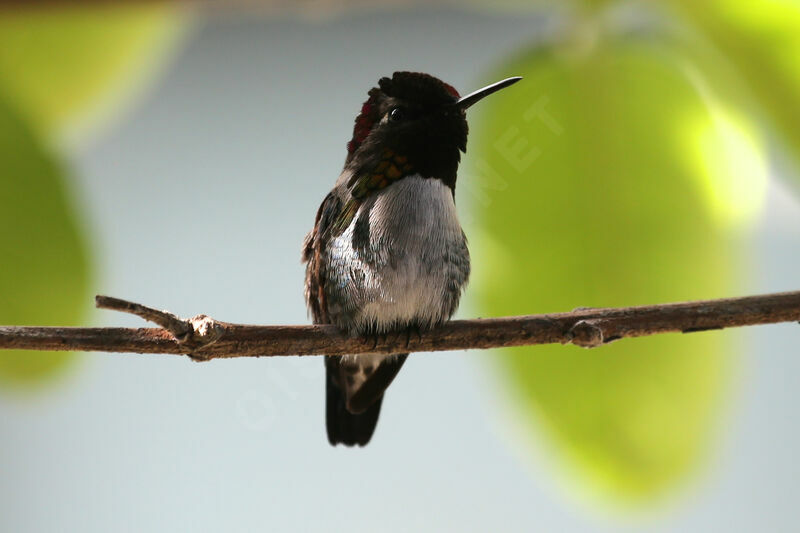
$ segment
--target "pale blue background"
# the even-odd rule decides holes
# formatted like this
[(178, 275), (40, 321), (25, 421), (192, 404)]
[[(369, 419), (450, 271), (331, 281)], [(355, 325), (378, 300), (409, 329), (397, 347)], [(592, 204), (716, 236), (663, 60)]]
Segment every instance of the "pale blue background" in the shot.
[[(738, 384), (712, 463), (668, 506), (643, 516), (617, 516), (582, 505), (561, 489), (547, 455), (524, 462), (506, 441), (514, 434), (503, 422), (485, 354), (456, 352), (412, 356), (389, 392), (375, 438), (366, 449), (329, 448), (325, 436), (323, 367), (320, 358), (252, 359), (195, 364), (178, 357), (93, 354), (64, 383), (39, 395), (3, 395), (0, 399), (0, 424), (4, 453), (0, 460), (0, 531), (490, 531), (793, 531), (798, 514), (798, 440), (800, 425), (795, 389), (800, 367), (797, 326), (752, 327), (744, 336), (747, 348)], [(73, 163), (87, 222), (96, 242), (100, 292), (129, 298), (187, 315), (203, 312), (223, 320), (256, 323), (306, 323), (299, 250), (317, 207), (341, 169), (354, 115), (377, 78), (399, 69), (429, 70), (466, 92), (493, 80), (482, 77), (493, 63), (535, 37), (543, 23), (531, 16), (430, 11), (405, 14), (376, 12), (309, 23), (287, 18), (232, 17), (214, 19), (199, 30), (156, 86), (113, 131), (76, 156)], [(766, 209), (753, 234), (755, 277), (745, 292), (799, 289), (800, 208), (780, 186), (772, 184)], [(96, 324), (141, 326), (137, 319), (108, 312), (94, 314)]]

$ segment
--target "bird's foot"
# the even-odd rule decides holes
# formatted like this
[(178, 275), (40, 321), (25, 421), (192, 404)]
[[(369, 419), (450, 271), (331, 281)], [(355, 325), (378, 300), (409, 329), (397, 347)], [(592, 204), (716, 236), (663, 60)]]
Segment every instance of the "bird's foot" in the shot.
[(406, 338), (405, 347), (409, 348), (411, 337), (414, 333), (418, 341), (422, 341), (422, 333), (421, 328), (417, 323), (408, 325), (405, 329)]
[(377, 331), (367, 336), (372, 339), (373, 343), (372, 342), (371, 350), (375, 350), (379, 344), (386, 344), (389, 335), (385, 332), (381, 333)]

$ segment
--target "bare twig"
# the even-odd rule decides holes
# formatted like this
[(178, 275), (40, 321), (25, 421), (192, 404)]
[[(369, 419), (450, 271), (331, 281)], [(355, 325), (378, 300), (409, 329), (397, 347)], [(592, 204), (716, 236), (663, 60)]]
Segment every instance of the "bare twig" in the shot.
[(221, 337), (225, 330), (222, 324), (205, 315), (199, 315), (187, 320), (182, 319), (168, 311), (161, 311), (136, 303), (112, 297), (98, 295), (95, 299), (96, 307), (130, 313), (157, 324), (170, 333), (176, 342), (187, 349), (186, 354), (199, 359), (206, 359), (199, 355), (195, 356), (196, 351), (215, 342)]
[(611, 309), (581, 309), (566, 313), (452, 321), (420, 336), (392, 335), (376, 343), (374, 339), (351, 338), (341, 334), (335, 326), (258, 326), (223, 323), (203, 315), (184, 320), (171, 313), (115, 298), (97, 296), (97, 307), (131, 313), (158, 324), (161, 328), (77, 328), (0, 326), (0, 349), (61, 350), (177, 354), (189, 355), (196, 360), (237, 357), (303, 355), (331, 355), (480, 349), (552, 343), (571, 344), (586, 347), (596, 347), (618, 339), (672, 332), (692, 332), (741, 326), (796, 321), (800, 321), (800, 291), (718, 300)]

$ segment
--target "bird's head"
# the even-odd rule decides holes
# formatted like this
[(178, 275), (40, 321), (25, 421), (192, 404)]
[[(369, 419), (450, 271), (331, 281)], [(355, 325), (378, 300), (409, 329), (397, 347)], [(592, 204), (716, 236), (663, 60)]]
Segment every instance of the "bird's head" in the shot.
[(377, 176), (385, 176), (387, 184), (406, 175), (417, 174), (427, 178), (438, 178), (454, 189), (460, 153), (466, 151), (468, 128), (466, 117), (467, 108), (489, 94), (515, 83), (521, 78), (510, 78), (481, 89), (462, 98), (452, 86), (428, 74), (413, 72), (395, 72), (391, 78), (385, 77), (380, 79), (377, 86), (368, 91), (369, 96), (356, 119), (352, 138), (348, 145), (348, 153), (345, 166), (355, 174), (371, 173)]

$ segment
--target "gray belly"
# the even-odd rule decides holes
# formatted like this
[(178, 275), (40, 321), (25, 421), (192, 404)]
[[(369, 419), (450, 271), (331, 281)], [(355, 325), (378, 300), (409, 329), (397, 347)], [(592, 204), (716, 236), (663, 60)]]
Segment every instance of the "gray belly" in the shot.
[(387, 332), (413, 326), (425, 329), (449, 319), (456, 309), (470, 270), (466, 239), (459, 223), (450, 189), (438, 180), (410, 176), (387, 187), (364, 202), (348, 228), (327, 245), (328, 266), (325, 286), (329, 315), (334, 323), (352, 333), (360, 334)]

